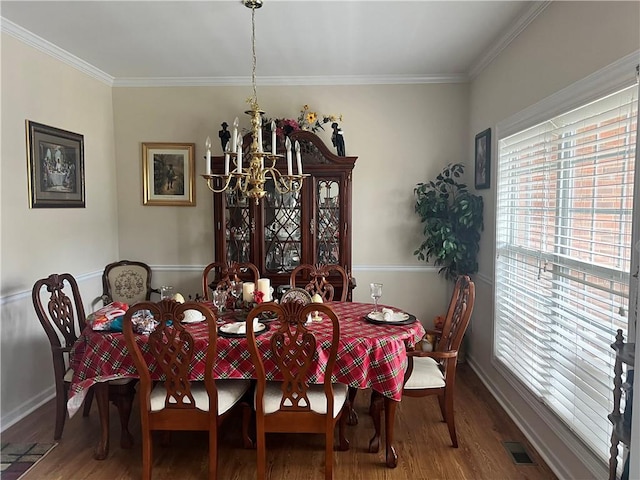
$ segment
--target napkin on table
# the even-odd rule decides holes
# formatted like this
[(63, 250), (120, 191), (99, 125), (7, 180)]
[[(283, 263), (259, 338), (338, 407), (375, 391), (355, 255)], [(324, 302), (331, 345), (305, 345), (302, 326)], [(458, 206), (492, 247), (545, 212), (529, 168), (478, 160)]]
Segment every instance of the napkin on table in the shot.
[[(246, 334), (246, 322), (235, 322), (225, 325), (223, 332), (227, 333), (238, 334)], [(259, 330), (260, 324), (257, 318), (254, 318), (254, 324), (253, 322), (254, 331)]]
[(392, 321), (394, 316), (394, 312), (392, 309), (386, 308), (382, 308), (383, 318), (386, 321)]

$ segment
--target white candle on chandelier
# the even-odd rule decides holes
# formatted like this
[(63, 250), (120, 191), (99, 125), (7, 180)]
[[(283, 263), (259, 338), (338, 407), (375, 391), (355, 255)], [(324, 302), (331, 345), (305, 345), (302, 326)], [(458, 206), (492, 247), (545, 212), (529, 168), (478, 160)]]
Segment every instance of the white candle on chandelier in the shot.
[(237, 141), (237, 173), (242, 173), (242, 139), (243, 141), (241, 134), (238, 134)]
[(287, 137), (285, 143), (286, 153), (287, 167), (288, 175), (291, 176), (292, 174), (292, 161), (291, 146), (291, 142), (289, 138), (290, 137)]
[(302, 175), (302, 166), (300, 150), (300, 145), (298, 141), (296, 141), (295, 144), (296, 157), (297, 167), (297, 171), (298, 175)]
[(229, 175), (230, 162), (229, 143), (227, 142), (224, 149), (224, 169), (225, 175)]
[(272, 154), (275, 155), (276, 153), (276, 126), (275, 121), (271, 120), (271, 140)]
[(206, 160), (205, 171), (206, 175), (211, 175), (211, 141), (209, 135), (206, 139), (205, 143), (206, 153)]
[[(257, 132), (258, 146), (258, 151), (262, 153), (263, 152), (262, 137), (262, 119), (260, 116), (258, 119), (258, 128)], [(263, 167), (264, 169), (264, 164)]]
[(231, 136), (232, 140), (232, 151), (236, 151), (237, 143), (238, 128), (239, 122), (238, 118), (236, 117), (233, 123), (233, 128)]

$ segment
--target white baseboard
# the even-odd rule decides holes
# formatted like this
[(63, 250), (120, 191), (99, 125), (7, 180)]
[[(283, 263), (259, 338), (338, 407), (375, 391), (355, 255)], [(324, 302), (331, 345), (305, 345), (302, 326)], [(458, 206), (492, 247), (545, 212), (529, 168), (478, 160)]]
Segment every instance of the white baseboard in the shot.
[[(534, 424), (520, 413), (507, 394), (495, 386), (486, 371), (475, 361), (471, 355), (467, 354), (467, 360), (470, 366), (493, 396), (517, 426), (559, 479), (575, 480), (585, 478), (577, 475), (565, 458), (560, 457), (561, 452), (556, 452), (549, 448), (547, 442), (540, 436), (540, 422)], [(523, 400), (536, 411), (546, 428), (560, 439), (567, 447), (581, 462), (583, 467), (591, 472), (594, 479), (607, 478), (609, 469), (595, 455), (590, 452), (578, 441), (562, 433), (562, 428), (558, 425), (552, 426), (553, 419), (547, 418), (552, 414), (544, 412), (542, 406), (533, 405), (522, 395)]]
[(40, 407), (55, 397), (55, 386), (51, 386), (25, 402), (18, 407), (4, 415), (0, 420), (0, 432), (2, 432), (26, 417)]

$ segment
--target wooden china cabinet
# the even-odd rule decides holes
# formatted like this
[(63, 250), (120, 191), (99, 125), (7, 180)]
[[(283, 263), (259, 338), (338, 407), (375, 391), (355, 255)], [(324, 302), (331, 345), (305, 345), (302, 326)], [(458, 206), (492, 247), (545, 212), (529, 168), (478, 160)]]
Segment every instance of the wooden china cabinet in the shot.
[[(357, 157), (340, 157), (331, 152), (318, 136), (308, 131), (294, 131), (289, 136), (292, 143), (299, 142), (304, 173), (311, 175), (304, 179), (300, 192), (279, 194), (271, 179), (265, 185), (268, 194), (257, 203), (237, 191), (221, 194), (213, 194), (215, 254), (216, 260), (246, 262), (253, 262), (258, 268), (262, 277), (271, 279), (271, 283), (276, 291), (279, 286), (288, 285), (291, 271), (300, 263), (317, 264), (340, 264), (351, 277), (352, 255), (351, 209), (352, 173)], [(212, 173), (222, 173), (224, 168), (224, 156), (212, 157)], [(243, 144), (246, 153), (251, 143), (251, 133), (244, 136)], [(284, 138), (278, 138), (277, 152), (284, 154)], [(282, 173), (286, 173), (286, 161), (278, 159), (278, 167)], [(271, 149), (269, 142), (271, 135), (264, 134), (265, 150)], [(348, 299), (356, 282), (351, 278)], [(342, 292), (336, 291), (338, 297)]]

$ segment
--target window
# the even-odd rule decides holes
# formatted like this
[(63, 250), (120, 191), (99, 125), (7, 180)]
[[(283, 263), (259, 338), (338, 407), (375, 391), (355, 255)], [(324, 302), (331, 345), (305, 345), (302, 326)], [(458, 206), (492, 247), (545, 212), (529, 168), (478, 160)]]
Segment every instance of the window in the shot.
[(611, 425), (607, 417), (612, 407), (613, 367), (615, 359), (611, 347), (618, 328), (627, 335), (636, 138), (638, 111), (638, 86), (629, 82), (627, 86), (561, 112), (548, 113), (543, 122), (538, 108), (536, 121), (523, 129), (526, 120), (498, 131), (498, 153), (496, 179), (496, 237), (494, 354), (497, 361), (513, 374), (604, 461), (609, 457)]

